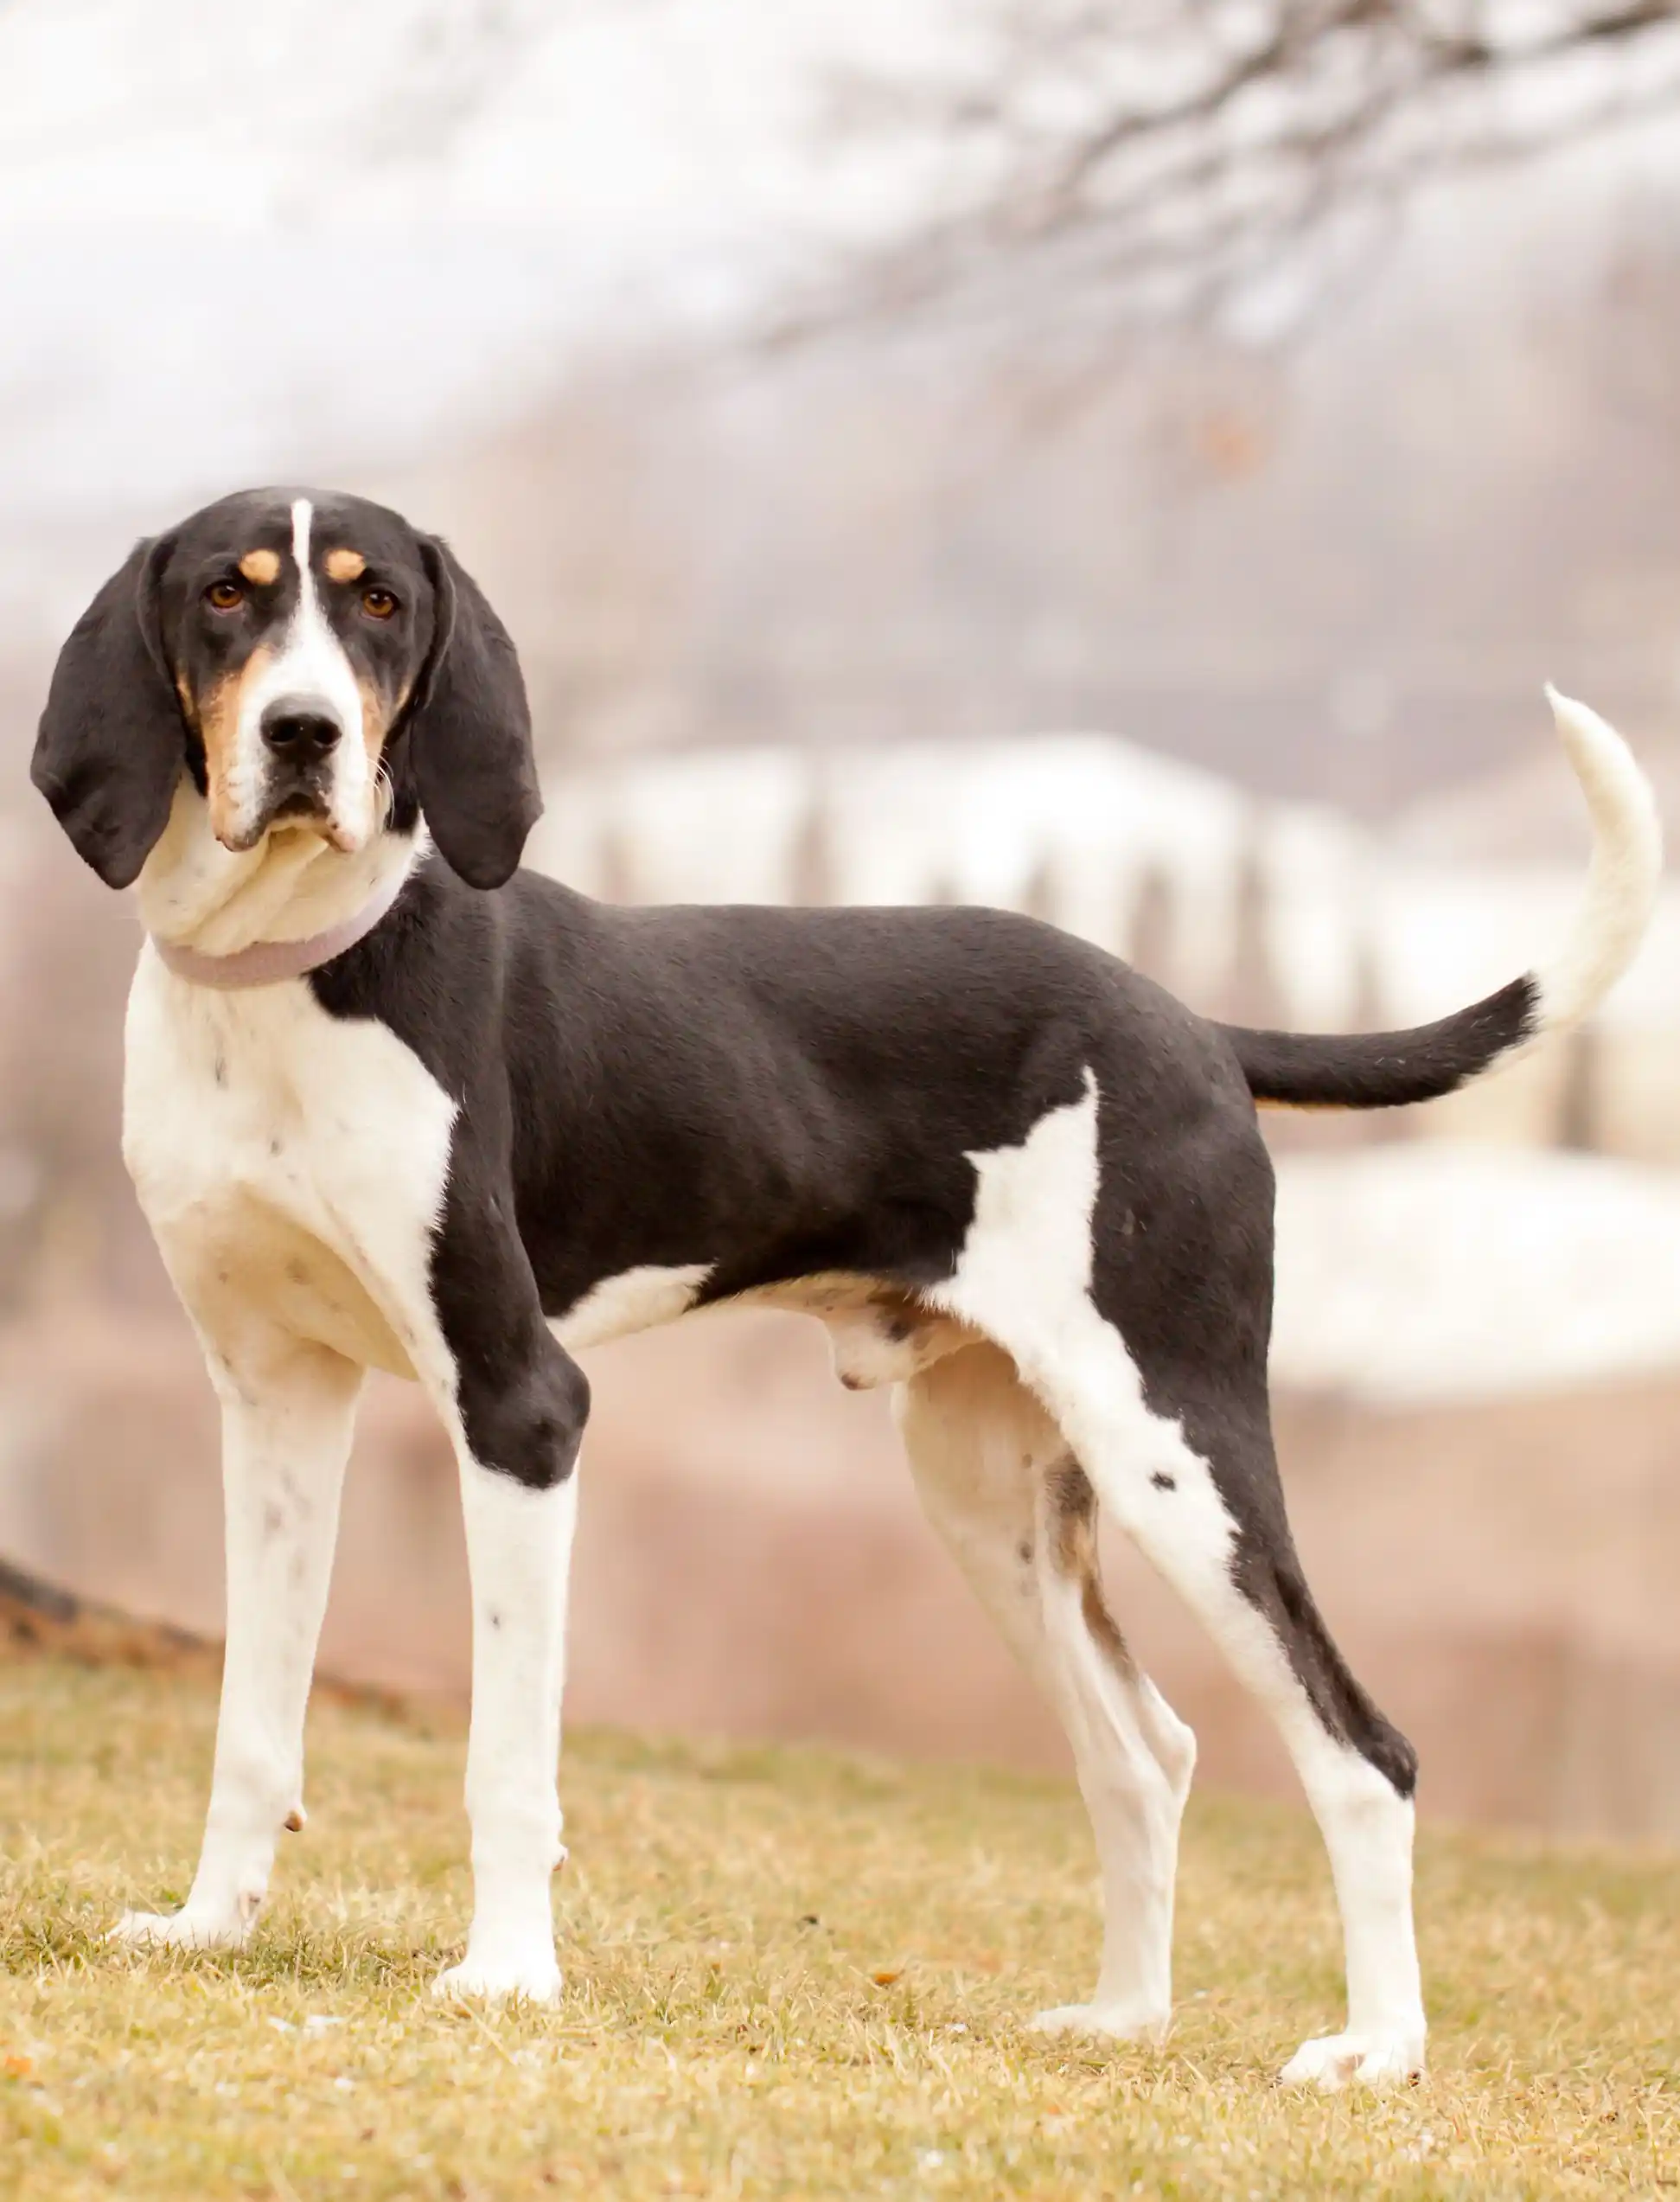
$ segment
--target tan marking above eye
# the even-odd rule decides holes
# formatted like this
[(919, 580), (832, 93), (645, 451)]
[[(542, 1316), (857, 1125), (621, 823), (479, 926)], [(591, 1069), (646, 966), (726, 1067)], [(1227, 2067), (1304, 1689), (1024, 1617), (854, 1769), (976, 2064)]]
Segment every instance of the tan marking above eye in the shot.
[(259, 586), (269, 586), (278, 579), (280, 570), (280, 555), (271, 548), (254, 548), (245, 554), (239, 561), (239, 570), (249, 582)]
[(349, 583), (360, 579), (366, 569), (367, 560), (361, 553), (348, 547), (338, 547), (328, 552), (324, 560), (324, 570), (329, 578), (338, 583)]

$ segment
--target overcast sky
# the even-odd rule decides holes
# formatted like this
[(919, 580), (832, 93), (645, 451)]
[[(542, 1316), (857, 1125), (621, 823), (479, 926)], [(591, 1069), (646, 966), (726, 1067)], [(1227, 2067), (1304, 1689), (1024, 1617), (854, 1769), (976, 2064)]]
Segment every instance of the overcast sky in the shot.
[[(245, 10), (201, 0), (0, 0), (0, 607), (56, 620), (65, 606), (40, 604), (42, 532), (118, 515), (145, 525), (228, 483), (378, 469), (553, 387), (573, 358), (616, 338), (722, 328), (834, 244), (876, 234), (935, 185), (927, 162), (840, 154), (812, 128), (826, 70), (850, 61), (903, 66), (949, 48), (961, 0), (310, 0)], [(1522, 187), (1529, 238), (1555, 182), (1530, 173)], [(1464, 250), (1463, 224), (1436, 224), (1431, 269)]]
[(938, 23), (942, 0), (609, 0), (590, 6), (436, 6), (416, 0), (290, 0), (284, 9), (232, 10), (200, 0), (0, 0), (0, 528), (36, 511), (60, 517), (356, 453), (402, 452), (439, 419), (491, 409), (562, 373), (572, 348), (610, 332), (714, 325), (759, 297), (794, 256), (881, 221), (904, 176), (814, 152), (811, 119), (822, 61), (909, 51)]

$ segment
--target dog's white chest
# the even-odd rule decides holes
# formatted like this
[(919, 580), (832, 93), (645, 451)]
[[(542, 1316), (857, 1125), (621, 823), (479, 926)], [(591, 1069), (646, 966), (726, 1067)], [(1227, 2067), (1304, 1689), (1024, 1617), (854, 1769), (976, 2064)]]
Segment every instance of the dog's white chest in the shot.
[(240, 1332), (266, 1325), (406, 1376), (431, 1331), (429, 1277), (431, 1233), (444, 1199), (455, 1104), (412, 1052), (382, 1023), (329, 1016), (302, 980), (227, 994), (190, 985), (168, 972), (150, 949), (143, 953), (131, 994), (126, 1033), (124, 1153), (139, 1198), (176, 1283), (211, 1342), (234, 1347)]

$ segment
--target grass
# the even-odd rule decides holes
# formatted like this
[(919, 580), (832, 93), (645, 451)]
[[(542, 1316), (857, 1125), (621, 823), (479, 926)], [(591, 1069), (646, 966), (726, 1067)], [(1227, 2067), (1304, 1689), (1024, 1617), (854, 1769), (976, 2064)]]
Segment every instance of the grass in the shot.
[(1421, 1847), (1420, 1899), (1435, 2064), (1426, 2084), (1383, 2099), (1296, 2096), (1270, 2081), (1300, 2036), (1340, 2021), (1338, 1956), (1326, 1874), (1311, 1826), (1296, 1812), (1209, 1800), (1191, 1810), (1180, 1891), (1178, 2022), (1165, 2050), (1068, 2048), (1025, 2031), (1034, 2008), (1089, 1990), (1098, 1936), (1093, 1861), (1078, 1801), (1068, 1788), (985, 1772), (883, 1768), (814, 1751), (671, 1747), (588, 1735), (570, 1744), (564, 1783), (572, 1860), (557, 1885), (568, 1994), (559, 2012), (483, 2015), (433, 2007), (426, 1985), (463, 1933), (468, 1905), (457, 1730), (334, 1702), (313, 1714), (310, 1828), (284, 1843), (275, 1897), (251, 1949), (237, 1956), (118, 1956), (99, 1936), (123, 1904), (178, 1901), (196, 1849), (215, 1707), (202, 1675), (142, 1674), (42, 1657), (0, 1663), (0, 2191), (12, 2202), (61, 2198), (702, 2196), (1379, 2197), (1645, 2195), (1679, 2186), (1680, 1864), (1428, 1834)]

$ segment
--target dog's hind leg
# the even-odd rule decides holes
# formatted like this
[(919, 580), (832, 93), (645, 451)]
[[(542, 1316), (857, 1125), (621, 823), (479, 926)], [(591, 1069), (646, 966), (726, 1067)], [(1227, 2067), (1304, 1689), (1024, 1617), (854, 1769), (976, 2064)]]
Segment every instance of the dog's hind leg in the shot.
[(1425, 2025), (1411, 1910), (1415, 1755), (1351, 1674), (1314, 1604), (1293, 1545), (1279, 1487), (1263, 1392), (1215, 1405), (1205, 1390), (1198, 1411), (1176, 1422), (1157, 1418), (1145, 1443), (1135, 1425), (1106, 1445), (1099, 1432), (1088, 1432), (1081, 1449), (1100, 1495), (1147, 1556), (1198, 1615), (1240, 1678), (1274, 1720), (1291, 1754), (1326, 1845), (1344, 1927), (1349, 2015), (1345, 2032), (1306, 2042), (1284, 2071), (1285, 2081), (1336, 2087), (1351, 2079), (1378, 2084), (1413, 2077), (1423, 2068)]
[(1193, 1734), (1137, 1667), (1103, 1600), (1097, 1558), (1097, 1501), (1083, 1466), (1065, 1453), (1038, 1482), (1035, 1552), (1044, 1625), (1081, 1784), (1098, 1836), (1104, 1891), (1105, 1930), (1102, 1970), (1092, 2001), (1041, 2013), (1036, 2023), (1042, 2031), (1091, 2032), (1122, 2038), (1164, 2031), (1171, 2005), (1171, 1946), (1179, 1828), (1197, 1757)]
[(1293, 1546), (1272, 1444), (1265, 1373), (1271, 1290), (1271, 1172), (1247, 1096), (1185, 1088), (1142, 1176), (1127, 1122), (1114, 1120), (1115, 1161), (1104, 1183), (1097, 1080), (1088, 1072), (1084, 1098), (1046, 1112), (1020, 1146), (970, 1156), (977, 1174), (974, 1216), (953, 1278), (936, 1294), (937, 1305), (1003, 1345), (1057, 1424), (1102, 1503), (1191, 1606), (1283, 1734), (1325, 1840), (1345, 1929), (1349, 2015), (1345, 2032), (1304, 2045), (1284, 2077), (1325, 2085), (1406, 2079), (1421, 2071), (1426, 2035), (1410, 1904), (1415, 1755), (1351, 1676), (1312, 1600)]
[(211, 1796), (200, 1863), (183, 1909), (172, 1916), (125, 1913), (112, 1939), (197, 1948), (237, 1946), (246, 1939), (265, 1899), (280, 1829), (301, 1828), (304, 1717), (336, 1536), (342, 1475), (349, 1450), (362, 1369), (323, 1347), (248, 1326), (235, 1347), (206, 1338), (207, 1360), (221, 1404), (227, 1578), (227, 1635)]
[(1063, 1719), (1098, 1848), (1104, 1901), (1103, 1951), (1097, 1988), (1090, 2003), (1048, 2010), (1036, 2022), (1045, 2031), (1086, 2031), (1120, 2038), (1159, 2037), (1170, 2017), (1172, 1918), (1179, 1821), (1194, 1764), (1194, 1738), (1134, 1663), (1103, 1602), (1096, 1562), (1096, 1497), (1082, 1470), (1068, 1457), (1064, 1440), (1000, 1351), (981, 1345), (944, 1360), (899, 1390), (899, 1420), (923, 1506), (1018, 1659)]

